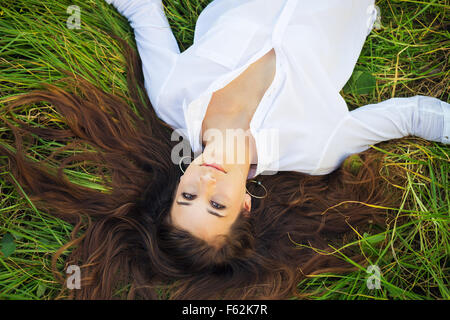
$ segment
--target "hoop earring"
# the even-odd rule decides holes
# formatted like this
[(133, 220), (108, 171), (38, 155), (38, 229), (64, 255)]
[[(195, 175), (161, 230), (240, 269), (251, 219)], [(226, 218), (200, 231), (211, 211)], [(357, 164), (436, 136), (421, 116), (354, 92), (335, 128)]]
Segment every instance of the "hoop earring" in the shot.
[(183, 173), (184, 175), (185, 171), (182, 169), (181, 164), (181, 163), (185, 157), (186, 159), (187, 157), (192, 158), (191, 156), (185, 156), (181, 158), (179, 163), (179, 167), (180, 169)]
[(268, 192), (265, 186), (259, 181), (253, 180), (248, 180), (251, 182), (257, 183), (259, 185), (263, 187), (265, 191), (265, 195), (263, 196), (256, 196), (250, 193), (247, 189), (246, 187), (246, 189), (247, 193), (251, 196), (255, 198), (257, 198), (261, 199), (267, 197), (268, 193)]

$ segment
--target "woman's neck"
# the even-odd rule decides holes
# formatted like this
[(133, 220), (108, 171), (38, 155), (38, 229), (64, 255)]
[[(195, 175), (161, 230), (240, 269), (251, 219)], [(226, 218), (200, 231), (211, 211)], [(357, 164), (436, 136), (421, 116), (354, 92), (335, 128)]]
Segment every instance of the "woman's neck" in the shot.
[[(202, 142), (206, 149), (209, 143), (215, 142), (207, 142), (205, 134), (209, 129), (213, 128), (222, 132), (223, 141), (225, 141), (227, 129), (236, 130), (244, 130), (247, 143), (245, 143), (245, 149), (235, 153), (244, 153), (248, 159), (248, 164), (257, 164), (257, 159), (256, 142), (249, 129), (251, 120), (265, 92), (274, 78), (275, 72), (275, 53), (273, 49), (251, 65), (235, 79), (223, 88), (213, 93), (211, 100), (208, 106), (201, 126), (202, 136)], [(222, 148), (218, 145), (209, 145), (208, 150), (212, 150), (217, 147)], [(229, 148), (226, 152), (233, 152)]]
[(203, 134), (203, 139), (204, 147), (203, 154), (213, 162), (224, 164), (228, 166), (239, 166), (247, 176), (251, 164), (257, 164), (257, 159), (255, 141), (249, 129), (245, 130), (237, 125), (237, 122), (228, 124), (227, 121), (222, 121), (222, 123), (218, 123), (216, 127), (207, 129)]

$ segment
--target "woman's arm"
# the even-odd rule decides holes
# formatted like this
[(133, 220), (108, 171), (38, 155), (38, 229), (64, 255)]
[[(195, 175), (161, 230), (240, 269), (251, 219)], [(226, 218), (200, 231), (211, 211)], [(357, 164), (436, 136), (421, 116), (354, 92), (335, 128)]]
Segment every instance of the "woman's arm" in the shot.
[(359, 122), (356, 127), (366, 134), (359, 138), (355, 137), (355, 143), (359, 145), (365, 145), (412, 135), (428, 140), (446, 144), (450, 144), (450, 105), (436, 98), (418, 95), (410, 98), (392, 98), (377, 104), (370, 104), (356, 109), (350, 112), (350, 115)]
[(180, 52), (177, 42), (173, 34), (164, 11), (164, 8), (161, 0), (105, 0), (108, 4), (112, 4), (123, 16), (127, 18), (134, 31), (136, 43), (142, 63), (146, 88), (153, 106), (157, 106), (159, 101), (159, 97), (169, 76), (174, 67)]
[(377, 104), (371, 104), (360, 107), (350, 112), (348, 117), (339, 124), (329, 140), (322, 158), (313, 174), (325, 174), (337, 168), (349, 155), (361, 152), (380, 142), (405, 137), (410, 135), (445, 144), (450, 144), (450, 105), (436, 98), (418, 95), (413, 97), (405, 98), (392, 98)]

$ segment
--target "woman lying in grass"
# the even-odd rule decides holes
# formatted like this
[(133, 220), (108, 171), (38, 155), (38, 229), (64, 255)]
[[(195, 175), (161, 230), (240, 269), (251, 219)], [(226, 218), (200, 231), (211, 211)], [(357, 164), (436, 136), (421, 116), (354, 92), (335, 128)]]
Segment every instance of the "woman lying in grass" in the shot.
[[(9, 158), (11, 170), (32, 199), (55, 215), (76, 225), (72, 245), (76, 245), (68, 263), (82, 266), (82, 288), (74, 292), (77, 298), (109, 298), (124, 295), (128, 297), (190, 299), (225, 298), (287, 298), (297, 294), (297, 283), (307, 275), (351, 270), (353, 266), (331, 255), (318, 254), (318, 250), (329, 252), (328, 244), (338, 240), (353, 229), (384, 223), (384, 206), (397, 206), (401, 196), (380, 177), (381, 155), (368, 148), (374, 144), (411, 135), (448, 145), (450, 130), (450, 105), (433, 97), (392, 98), (381, 103), (362, 106), (350, 112), (339, 93), (351, 75), (367, 35), (376, 17), (373, 0), (322, 1), (312, 5), (300, 0), (273, 1), (212, 1), (197, 20), (194, 45), (181, 54), (164, 14), (160, 0), (108, 1), (129, 20), (134, 29), (140, 60), (122, 40), (128, 62), (128, 86), (140, 117), (133, 112), (124, 101), (95, 87), (83, 79), (67, 79), (71, 89), (81, 89), (81, 96), (48, 84), (48, 91), (35, 91), (15, 98), (9, 106), (10, 110), (27, 103), (47, 100), (63, 115), (69, 128), (65, 130), (35, 128), (15, 118), (21, 129), (8, 124), (17, 140), (17, 154), (1, 146), (0, 151)], [(47, 166), (25, 160), (20, 130), (58, 141), (75, 139), (74, 144), (87, 143), (98, 152), (87, 151), (64, 160), (56, 176)], [(113, 180), (104, 182), (111, 189), (110, 193), (95, 191), (70, 182), (62, 175), (63, 166), (74, 160), (91, 161), (100, 168), (107, 168)], [(147, 92), (152, 109), (141, 103), (138, 92), (139, 87)], [(90, 225), (80, 238), (75, 236), (86, 217)], [(187, 168), (182, 167), (183, 160), (189, 158), (191, 149), (195, 156)], [(364, 256), (351, 256), (353, 261), (365, 263)]]

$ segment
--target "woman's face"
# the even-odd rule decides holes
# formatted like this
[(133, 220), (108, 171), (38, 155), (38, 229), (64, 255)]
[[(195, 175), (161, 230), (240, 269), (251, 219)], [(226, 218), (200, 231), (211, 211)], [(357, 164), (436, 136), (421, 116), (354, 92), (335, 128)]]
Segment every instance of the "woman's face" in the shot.
[(240, 212), (244, 209), (249, 212), (251, 208), (251, 199), (250, 195), (246, 193), (246, 180), (248, 172), (243, 165), (229, 164), (219, 162), (225, 172), (204, 164), (219, 163), (208, 161), (202, 153), (190, 164), (181, 178), (176, 191), (170, 214), (171, 222), (176, 226), (189, 232), (198, 237), (210, 242), (213, 241), (215, 236), (228, 234), (229, 229), (238, 216)]

